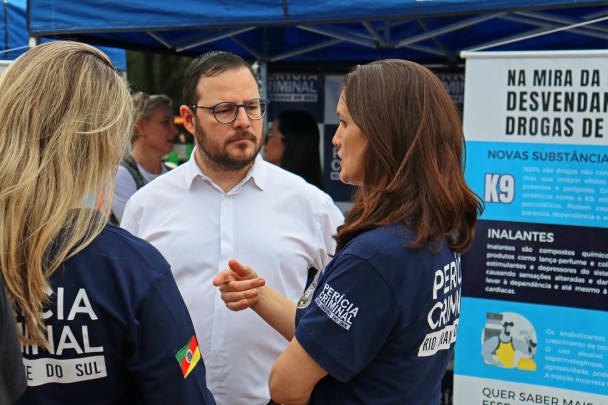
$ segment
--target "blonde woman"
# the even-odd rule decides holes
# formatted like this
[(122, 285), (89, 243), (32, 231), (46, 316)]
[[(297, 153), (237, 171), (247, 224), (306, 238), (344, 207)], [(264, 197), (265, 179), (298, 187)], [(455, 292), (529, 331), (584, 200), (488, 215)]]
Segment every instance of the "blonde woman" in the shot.
[(0, 79), (0, 269), (17, 317), (28, 386), (17, 404), (114, 403), (166, 404), (171, 403), (215, 403), (205, 386), (205, 369), (199, 353), (191, 320), (165, 260), (151, 245), (108, 223), (115, 171), (129, 140), (133, 110), (128, 88), (105, 55), (93, 47), (73, 42), (53, 42), (35, 47), (13, 62)]

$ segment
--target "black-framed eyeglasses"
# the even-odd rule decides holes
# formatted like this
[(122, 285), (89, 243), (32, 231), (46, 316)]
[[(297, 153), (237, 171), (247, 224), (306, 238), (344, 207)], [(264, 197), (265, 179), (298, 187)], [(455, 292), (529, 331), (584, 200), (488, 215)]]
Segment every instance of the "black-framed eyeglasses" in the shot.
[(237, 118), (240, 107), (243, 107), (247, 116), (251, 120), (259, 120), (263, 118), (266, 113), (268, 105), (271, 101), (260, 98), (256, 98), (242, 104), (239, 104), (231, 102), (221, 102), (215, 105), (209, 107), (194, 105), (189, 106), (194, 110), (199, 108), (211, 110), (216, 120), (223, 124), (229, 124)]

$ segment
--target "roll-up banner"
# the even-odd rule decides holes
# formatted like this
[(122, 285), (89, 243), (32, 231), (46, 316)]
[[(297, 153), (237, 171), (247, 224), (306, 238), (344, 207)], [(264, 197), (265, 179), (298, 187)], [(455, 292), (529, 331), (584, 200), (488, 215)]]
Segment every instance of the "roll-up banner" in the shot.
[(464, 110), (464, 130), (466, 138), (466, 177), (469, 184), (485, 201), (485, 210), (478, 223), (474, 246), (463, 257), (463, 288), (460, 308), (461, 316), (455, 355), (454, 405), (608, 405), (608, 51), (572, 51), (568, 52), (496, 52), (462, 53), (466, 60)]

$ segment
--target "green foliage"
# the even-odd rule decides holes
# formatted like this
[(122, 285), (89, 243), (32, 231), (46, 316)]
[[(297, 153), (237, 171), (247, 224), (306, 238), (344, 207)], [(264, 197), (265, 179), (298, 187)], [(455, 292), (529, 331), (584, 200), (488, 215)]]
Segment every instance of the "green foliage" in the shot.
[(165, 94), (173, 100), (173, 107), (175, 115), (179, 115), (179, 107), (182, 103), (183, 73), (193, 58), (180, 56), (137, 51), (127, 51), (127, 77), (131, 85), (133, 91), (141, 91), (151, 94)]

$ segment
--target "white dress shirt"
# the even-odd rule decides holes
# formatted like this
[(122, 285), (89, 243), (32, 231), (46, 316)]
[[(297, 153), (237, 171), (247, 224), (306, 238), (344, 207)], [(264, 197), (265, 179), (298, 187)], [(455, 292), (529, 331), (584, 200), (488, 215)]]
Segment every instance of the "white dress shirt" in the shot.
[(261, 405), (269, 402), (268, 377), (271, 365), (289, 343), (252, 310), (233, 312), (227, 309), (212, 281), (215, 275), (226, 268), (228, 260), (233, 258), (253, 267), (260, 276), (264, 277), (268, 285), (295, 301), (302, 296), (309, 267), (321, 269), (335, 252), (335, 242), (332, 237), (345, 218), (329, 196), (297, 176), (265, 161), (259, 155), (246, 177), (227, 194), (205, 176), (195, 162), (193, 154), (188, 162), (171, 171), (140, 190), (128, 201), (121, 223), (122, 227), (152, 243), (171, 264), (174, 276), (190, 312), (207, 369), (207, 385), (220, 405)]

